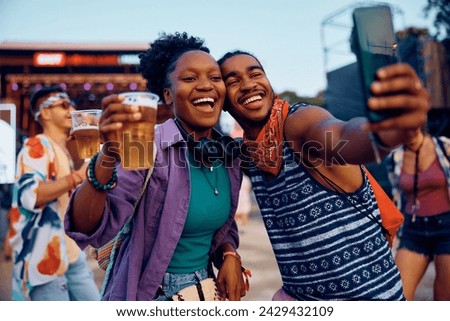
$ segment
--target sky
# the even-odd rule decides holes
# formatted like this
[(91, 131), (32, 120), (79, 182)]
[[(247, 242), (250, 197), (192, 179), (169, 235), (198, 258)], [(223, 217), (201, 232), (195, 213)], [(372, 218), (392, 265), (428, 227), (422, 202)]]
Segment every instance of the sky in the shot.
[[(149, 44), (162, 32), (172, 33), (178, 31), (184, 31), (204, 39), (212, 54), (217, 59), (230, 50), (239, 49), (253, 53), (259, 58), (276, 92), (288, 90), (293, 91), (302, 96), (312, 97), (326, 88), (326, 72), (355, 61), (355, 57), (350, 51), (348, 43), (351, 27), (351, 11), (358, 4), (375, 2), (340, 0), (158, 0), (0, 0), (0, 42), (12, 41), (29, 42), (74, 42), (91, 43), (128, 42)], [(428, 0), (393, 0), (384, 2), (392, 5), (394, 16), (394, 27), (396, 31), (412, 26), (426, 28), (433, 32), (432, 17), (424, 18), (423, 10)], [(330, 21), (342, 26), (333, 26)]]

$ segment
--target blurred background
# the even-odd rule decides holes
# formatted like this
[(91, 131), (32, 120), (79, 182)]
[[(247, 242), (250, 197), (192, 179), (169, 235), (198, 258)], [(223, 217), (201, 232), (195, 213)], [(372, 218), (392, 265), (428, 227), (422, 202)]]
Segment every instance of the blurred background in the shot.
[[(151, 1), (141, 0), (101, 0), (93, 1), (43, 0), (37, 1), (15, 0), (0, 0), (0, 103), (13, 103), (16, 107), (17, 150), (23, 137), (32, 135), (39, 130), (29, 116), (28, 101), (31, 92), (43, 85), (60, 85), (68, 90), (80, 109), (97, 108), (105, 95), (127, 91), (145, 90), (145, 82), (138, 73), (139, 53), (146, 50), (160, 32), (184, 31), (204, 39), (216, 58), (233, 49), (242, 49), (254, 53), (262, 62), (276, 92), (291, 102), (302, 100), (322, 106), (339, 118), (346, 119), (364, 113), (355, 56), (350, 47), (350, 37), (353, 24), (351, 15), (354, 8), (365, 5), (388, 4), (391, 8), (398, 39), (400, 58), (414, 67), (432, 94), (433, 109), (430, 116), (430, 125), (433, 130), (448, 133), (449, 83), (449, 9), (447, 0), (394, 0), (383, 2), (336, 0), (323, 0), (319, 2), (285, 0), (279, 4), (269, 0), (251, 1), (231, 0), (219, 3), (202, 0), (183, 1), (179, 0)], [(160, 122), (170, 116), (170, 110), (160, 108)], [(9, 118), (3, 112), (1, 118)]]
[[(127, 0), (70, 1), (66, 0), (0, 0), (0, 120), (10, 125), (9, 137), (2, 133), (0, 147), (0, 247), (4, 241), (15, 169), (15, 155), (25, 138), (41, 131), (29, 114), (29, 98), (31, 93), (42, 86), (59, 85), (66, 89), (80, 109), (99, 108), (103, 96), (124, 91), (146, 91), (146, 84), (138, 72), (139, 53), (146, 50), (160, 32), (185, 31), (192, 35), (204, 38), (213, 55), (218, 59), (228, 50), (241, 49), (254, 53), (262, 62), (277, 94), (292, 103), (302, 101), (322, 106), (342, 120), (365, 114), (355, 55), (349, 46), (352, 24), (351, 15), (354, 7), (387, 3), (391, 7), (401, 60), (412, 65), (431, 94), (432, 109), (429, 114), (428, 126), (431, 133), (449, 137), (450, 123), (450, 16), (448, 0), (395, 0), (383, 2), (336, 0), (311, 1), (231, 0), (220, 2), (201, 0)], [(241, 220), (241, 252), (244, 262), (252, 271), (252, 289), (246, 300), (268, 300), (281, 283), (271, 247), (252, 194), (249, 192), (251, 208)], [(0, 260), (0, 300), (9, 300), (11, 263), (2, 256)], [(383, 164), (366, 164), (389, 194), (390, 188)], [(218, 128), (226, 134), (240, 135), (228, 113), (223, 113)], [(431, 299), (429, 278), (425, 278), (418, 292), (419, 299)], [(161, 103), (158, 109), (158, 123), (172, 117), (172, 111)], [(91, 260), (97, 281), (101, 285), (102, 273), (95, 261)]]

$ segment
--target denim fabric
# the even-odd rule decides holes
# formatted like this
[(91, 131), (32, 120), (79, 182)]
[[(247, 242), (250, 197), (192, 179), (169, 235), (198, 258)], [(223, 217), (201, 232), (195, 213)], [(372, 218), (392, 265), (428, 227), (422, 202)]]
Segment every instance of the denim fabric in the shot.
[(33, 287), (33, 288), (30, 292), (30, 297), (32, 301), (70, 301), (70, 299), (66, 277), (64, 275), (59, 277), (48, 283)]
[(405, 215), (405, 220), (399, 232), (399, 237), (400, 241), (399, 248), (405, 248), (410, 250), (427, 256), (432, 260), (434, 255), (450, 254), (450, 211), (442, 214), (426, 217), (419, 216)]
[(69, 293), (71, 301), (95, 301), (100, 300), (99, 290), (95, 282), (92, 270), (88, 265), (86, 256), (85, 252), (80, 252), (80, 256), (78, 260), (72, 264), (69, 265), (69, 268), (65, 275), (69, 286)]
[(66, 274), (48, 283), (34, 287), (33, 288), (30, 293), (31, 300), (36, 301), (94, 301), (100, 299), (99, 290), (94, 280), (92, 271), (87, 263), (85, 252), (80, 252), (80, 256), (76, 262), (70, 265)]
[(182, 289), (192, 285), (197, 284), (202, 280), (208, 277), (208, 273), (207, 268), (202, 269), (192, 273), (182, 274), (169, 273), (165, 273), (163, 278), (161, 291), (158, 291), (157, 296), (152, 301), (172, 301), (172, 296)]

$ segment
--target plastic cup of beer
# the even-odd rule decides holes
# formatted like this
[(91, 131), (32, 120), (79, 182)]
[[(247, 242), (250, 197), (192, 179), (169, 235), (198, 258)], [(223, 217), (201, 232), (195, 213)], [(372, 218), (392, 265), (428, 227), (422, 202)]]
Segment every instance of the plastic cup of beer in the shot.
[(100, 140), (99, 123), (102, 112), (102, 109), (91, 109), (89, 110), (79, 110), (71, 112), (72, 126), (72, 135), (75, 137), (78, 155), (82, 159), (89, 159), (97, 153), (100, 149)]
[(129, 170), (147, 169), (153, 166), (154, 159), (153, 155), (154, 151), (154, 128), (156, 123), (157, 111), (159, 96), (149, 92), (126, 92), (119, 95), (120, 97), (124, 97), (122, 104), (138, 106), (142, 117), (139, 121), (131, 122), (124, 122), (122, 128), (116, 132), (120, 142), (119, 151), (123, 168)]

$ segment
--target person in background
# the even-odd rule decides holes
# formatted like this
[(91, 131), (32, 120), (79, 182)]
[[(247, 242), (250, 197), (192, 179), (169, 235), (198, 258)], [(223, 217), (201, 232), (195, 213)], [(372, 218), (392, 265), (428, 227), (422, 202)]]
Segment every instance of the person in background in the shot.
[(70, 194), (85, 178), (86, 165), (75, 170), (72, 158), (67, 143), (71, 126), (70, 111), (74, 110), (74, 106), (68, 95), (59, 87), (43, 87), (35, 92), (30, 99), (30, 106), (35, 120), (39, 122), (43, 129), (43, 133), (27, 139), (17, 157), (17, 173), (13, 193), (13, 203), (10, 215), (10, 225), (9, 238), (12, 250), (13, 268), (12, 300), (46, 300), (57, 301), (82, 300), (99, 300), (99, 290), (94, 280), (92, 271), (87, 263), (86, 254), (65, 234), (63, 221)]
[(399, 147), (389, 154), (385, 161), (388, 170), (388, 174), (392, 187), (393, 198), (397, 206), (404, 214), (405, 220), (397, 236), (400, 240), (395, 258), (401, 274), (405, 296), (409, 300), (414, 300), (416, 289), (431, 262), (434, 261), (436, 271), (433, 288), (434, 299), (449, 301), (450, 297), (450, 165), (449, 161), (450, 149), (450, 140), (446, 137), (433, 136), (421, 129), (416, 138)]
[(243, 174), (243, 178), (240, 190), (238, 207), (236, 211), (236, 221), (240, 229), (238, 231), (243, 232), (246, 225), (248, 225), (249, 220), (252, 209), (252, 187), (251, 182), (248, 176), (244, 175)]
[(227, 90), (227, 99), (224, 107), (238, 122), (244, 130), (243, 161), (241, 166), (251, 179), (253, 187), (277, 261), (284, 286), (274, 295), (273, 300), (404, 300), (400, 275), (385, 236), (376, 200), (362, 164), (374, 160), (374, 156), (368, 130), (373, 131), (381, 148), (386, 151), (399, 144), (414, 139), (416, 132), (425, 122), (429, 108), (428, 95), (411, 67), (403, 64), (397, 64), (378, 70), (378, 80), (371, 86), (374, 96), (367, 102), (370, 108), (380, 110), (396, 109), (401, 111), (401, 115), (375, 124), (367, 124), (363, 118), (356, 118), (346, 122), (336, 119), (323, 108), (302, 104), (292, 106), (275, 95), (272, 87), (259, 60), (254, 55), (238, 50), (224, 55), (219, 61)]
[[(243, 232), (245, 227), (248, 223), (249, 219), (252, 209), (253, 204), (252, 195), (253, 194), (251, 182), (248, 176), (244, 174), (240, 190), (238, 207), (236, 213), (236, 220), (239, 227), (239, 231)], [(242, 139), (243, 135), (243, 131), (241, 126), (234, 119), (229, 116), (232, 120), (232, 130), (230, 136), (236, 139)]]
[(4, 143), (0, 145), (0, 251), (1, 249), (5, 260), (10, 260), (11, 256), (11, 251), (9, 243), (7, 239), (7, 234), (9, 223), (9, 218), (8, 218), (11, 205), (12, 195), (12, 186), (14, 182), (16, 153), (14, 142), (16, 138), (14, 128), (7, 122), (0, 118), (0, 137), (3, 139)]
[[(214, 257), (218, 268), (217, 285), (222, 299), (239, 300), (245, 293), (240, 258), (236, 251), (239, 241), (234, 215), (237, 207), (241, 175), (237, 158), (227, 165), (225, 159), (199, 159), (195, 147), (201, 138), (217, 142), (220, 138), (213, 128), (218, 121), (225, 97), (225, 88), (219, 66), (201, 39), (184, 33), (162, 34), (152, 43), (150, 48), (140, 56), (140, 70), (147, 83), (148, 89), (159, 96), (167, 106), (173, 109), (175, 119), (169, 119), (155, 129), (156, 159), (151, 179), (134, 216), (134, 221), (130, 236), (121, 247), (114, 264), (111, 277), (105, 287), (103, 300), (148, 300), (169, 301), (181, 290), (213, 275), (210, 263)], [(85, 181), (72, 196), (66, 219), (66, 231), (83, 248), (90, 244), (97, 249), (110, 241), (119, 231), (133, 211), (133, 206), (146, 176), (146, 170), (125, 170), (120, 164), (120, 156), (105, 144), (102, 150), (92, 161), (92, 179)], [(123, 105), (121, 97), (114, 95), (104, 98), (100, 131), (111, 147), (119, 144), (116, 130), (122, 127), (124, 122), (138, 122), (141, 116), (136, 106)]]
[(8, 238), (9, 214), (11, 206), (12, 196), (12, 184), (0, 184), (0, 247), (2, 254), (3, 258), (8, 262), (11, 258), (11, 249)]

